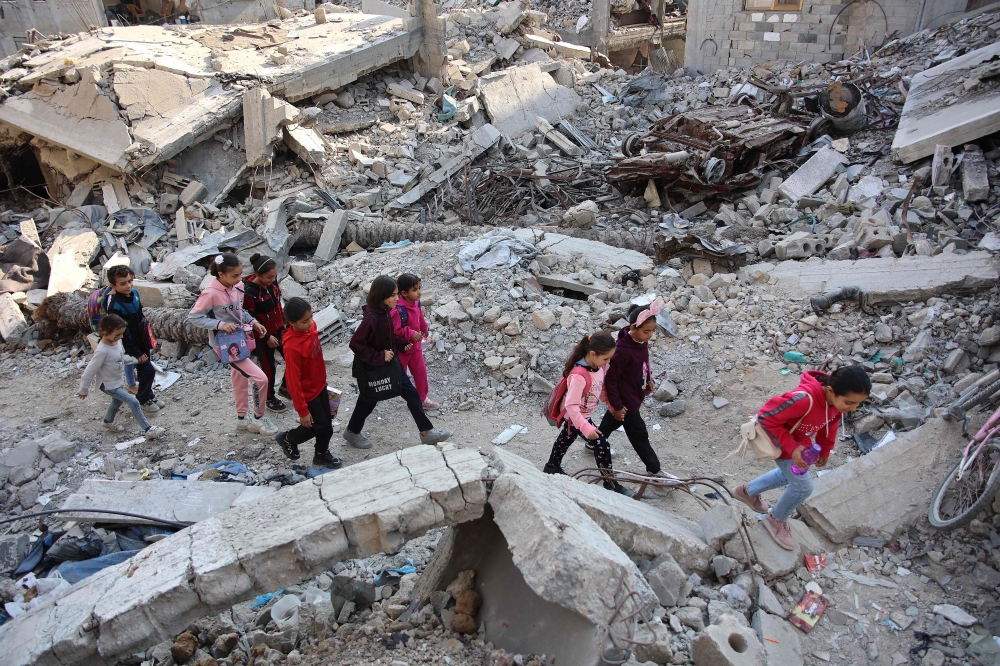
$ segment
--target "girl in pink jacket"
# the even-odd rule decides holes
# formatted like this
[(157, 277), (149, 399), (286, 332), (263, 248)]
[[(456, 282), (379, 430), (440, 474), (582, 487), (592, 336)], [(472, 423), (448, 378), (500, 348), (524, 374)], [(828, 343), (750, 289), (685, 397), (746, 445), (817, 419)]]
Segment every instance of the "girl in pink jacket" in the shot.
[[(563, 401), (561, 430), (554, 444), (548, 461), (542, 470), (546, 474), (567, 474), (561, 467), (561, 462), (572, 443), (581, 435), (594, 443), (594, 453), (597, 467), (610, 472), (612, 468), (610, 445), (605, 437), (591, 420), (591, 416), (601, 401), (607, 402), (604, 386), (606, 367), (616, 349), (616, 341), (608, 332), (602, 331), (583, 338), (574, 349), (564, 368), (563, 376), (566, 380), (566, 391)], [(632, 498), (635, 493), (621, 485), (608, 475), (603, 483), (605, 488)]]
[(411, 343), (404, 352), (400, 353), (399, 359), (404, 369), (409, 370), (424, 410), (439, 409), (439, 404), (428, 398), (429, 388), (427, 369), (422, 350), (422, 341), (428, 340), (428, 325), (425, 319), (420, 305), (421, 289), (421, 279), (416, 275), (405, 273), (398, 277), (397, 286), (400, 298), (398, 304), (390, 313), (395, 334)]

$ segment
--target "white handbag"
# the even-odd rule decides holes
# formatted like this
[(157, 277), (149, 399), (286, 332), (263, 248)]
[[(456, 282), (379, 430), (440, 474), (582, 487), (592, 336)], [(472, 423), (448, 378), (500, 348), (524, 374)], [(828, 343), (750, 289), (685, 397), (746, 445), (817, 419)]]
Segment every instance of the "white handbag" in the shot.
[[(759, 423), (756, 416), (740, 427), (741, 442), (737, 447), (727, 458), (736, 455), (740, 457), (746, 457), (747, 450), (751, 450), (758, 461), (764, 462), (776, 460), (782, 455), (782, 449), (770, 437)], [(813, 397), (807, 392), (802, 391), (796, 393), (804, 393), (809, 399), (809, 408), (789, 432), (794, 433), (800, 426), (813, 407)]]

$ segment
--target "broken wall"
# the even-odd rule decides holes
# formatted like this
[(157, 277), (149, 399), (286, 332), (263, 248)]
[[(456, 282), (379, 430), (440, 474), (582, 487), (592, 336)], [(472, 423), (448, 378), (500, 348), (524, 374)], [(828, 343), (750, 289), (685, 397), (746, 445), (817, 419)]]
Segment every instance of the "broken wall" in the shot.
[[(849, 0), (804, 0), (800, 11), (747, 9), (747, 0), (691, 0), (688, 7), (688, 28), (684, 63), (691, 73), (700, 70), (705, 72), (728, 67), (749, 67), (766, 60), (803, 60), (816, 63), (834, 62), (854, 54), (862, 44), (874, 51), (888, 35), (907, 36), (927, 26), (940, 24), (943, 18), (954, 19), (965, 9), (965, 0), (889, 0), (879, 3), (853, 3)], [(762, 5), (751, 1), (750, 7)]]
[[(188, 3), (192, 8), (192, 13), (197, 14), (203, 23), (210, 24), (250, 24), (267, 21), (276, 18), (273, 3), (258, 0), (232, 0), (223, 3), (209, 2), (202, 2)], [(300, 9), (307, 8), (305, 0), (282, 0), (281, 5), (290, 11), (294, 12)], [(316, 2), (307, 3), (314, 8)]]
[(15, 53), (26, 43), (26, 32), (30, 29), (34, 28), (44, 35), (86, 31), (92, 26), (107, 26), (102, 0), (48, 0), (41, 2), (34, 0), (3, 0), (3, 14), (0, 18), (0, 55), (6, 56)]

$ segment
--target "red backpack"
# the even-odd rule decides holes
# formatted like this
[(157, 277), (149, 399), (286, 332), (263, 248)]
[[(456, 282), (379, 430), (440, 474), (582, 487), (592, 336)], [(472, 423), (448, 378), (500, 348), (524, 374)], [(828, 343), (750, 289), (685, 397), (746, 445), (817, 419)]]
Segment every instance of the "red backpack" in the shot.
[[(565, 419), (566, 411), (563, 404), (568, 386), (568, 376), (562, 378), (550, 393), (542, 411), (542, 416), (548, 421), (549, 425), (556, 427), (561, 427)], [(590, 391), (592, 383), (591, 373), (579, 366), (576, 366), (572, 369), (570, 374), (577, 374), (583, 376), (585, 381), (585, 387), (583, 393), (585, 396)]]

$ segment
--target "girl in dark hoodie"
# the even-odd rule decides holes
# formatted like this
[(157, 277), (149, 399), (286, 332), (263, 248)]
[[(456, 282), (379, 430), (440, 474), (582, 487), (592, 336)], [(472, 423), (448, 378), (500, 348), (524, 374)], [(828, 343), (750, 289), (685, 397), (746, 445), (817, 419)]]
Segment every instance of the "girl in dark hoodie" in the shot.
[[(380, 366), (389, 363), (399, 351), (409, 351), (413, 343), (394, 334), (390, 313), (397, 303), (399, 296), (396, 281), (384, 274), (374, 280), (368, 294), (362, 322), (351, 338), (350, 347), (357, 359), (371, 366)], [(424, 412), (418, 392), (404, 371), (402, 375), (402, 395), (420, 432), (422, 444), (434, 444), (449, 439), (451, 431), (436, 430)], [(372, 447), (372, 442), (361, 434), (365, 421), (375, 408), (377, 403), (368, 401), (359, 395), (357, 403), (344, 433), (344, 439), (357, 448), (366, 449)], [(352, 371), (352, 375), (358, 377), (356, 366)]]
[[(824, 468), (833, 449), (842, 415), (855, 411), (870, 394), (872, 382), (861, 366), (844, 366), (829, 374), (817, 371), (805, 371), (796, 390), (769, 399), (758, 413), (756, 419), (773, 443), (783, 451), (775, 462), (776, 468), (752, 481), (733, 490), (733, 496), (760, 514), (766, 514), (762, 521), (766, 529), (779, 546), (789, 551), (794, 550), (794, 541), (787, 521), (798, 506), (812, 494), (813, 482), (809, 470), (810, 464), (801, 456), (815, 442), (821, 448), (816, 466)], [(764, 491), (787, 486), (772, 509), (760, 496)]]
[(656, 325), (655, 318), (659, 311), (659, 299), (648, 305), (633, 307), (628, 316), (629, 326), (619, 331), (615, 354), (610, 361), (605, 380), (605, 388), (609, 407), (598, 427), (605, 439), (623, 425), (628, 439), (650, 474), (659, 474), (661, 470), (660, 462), (650, 443), (648, 432), (640, 411), (643, 400), (655, 389), (650, 367), (648, 344), (654, 333)]
[[(253, 254), (250, 259), (254, 273), (244, 279), (244, 310), (263, 325), (264, 329), (262, 336), (255, 336), (257, 344), (251, 355), (257, 357), (268, 381), (268, 394), (266, 398), (266, 405), (272, 412), (279, 413), (286, 411), (287, 407), (275, 394), (276, 369), (275, 352), (282, 353), (282, 333), (285, 323), (280, 290), (277, 281), (277, 265), (274, 259), (265, 255)], [(286, 382), (283, 378), (279, 392), (287, 393)]]

